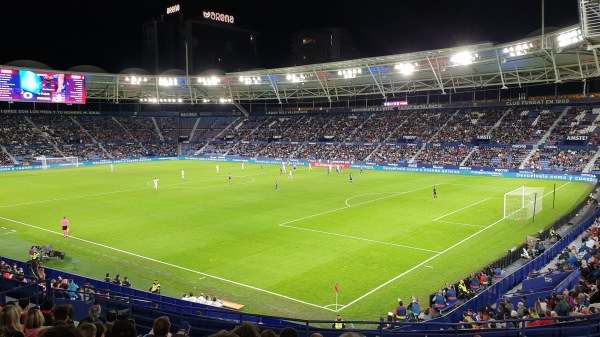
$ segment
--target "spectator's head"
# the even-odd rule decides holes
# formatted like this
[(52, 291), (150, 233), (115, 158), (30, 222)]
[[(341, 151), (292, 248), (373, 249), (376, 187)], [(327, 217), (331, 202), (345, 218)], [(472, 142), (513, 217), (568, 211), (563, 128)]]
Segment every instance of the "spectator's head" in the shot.
[(157, 318), (156, 318), (153, 323), (153, 334), (156, 335), (166, 335), (170, 332), (171, 324), (169, 318), (166, 316), (161, 316)]
[(72, 321), (74, 317), (74, 306), (72, 304), (67, 304), (60, 305), (66, 307), (69, 317), (68, 321)]
[(27, 316), (25, 322), (25, 327), (28, 329), (34, 329), (43, 326), (45, 319), (44, 321), (44, 316), (38, 308), (34, 308), (30, 308), (30, 310), (28, 310)]
[(103, 323), (97, 322), (92, 323), (96, 326), (96, 337), (103, 337), (105, 334), (106, 330), (107, 330), (105, 325)]
[(5, 305), (0, 313), (0, 328), (4, 331), (22, 331), (22, 326), (20, 323), (20, 319), (22, 312), (18, 305)]
[(85, 323), (81, 324), (81, 322), (77, 327), (77, 329), (81, 331), (82, 335), (85, 337), (95, 337), (96, 335), (97, 329), (95, 324), (91, 323)]
[[(275, 330), (270, 329), (266, 329), (261, 332), (261, 337), (277, 337), (277, 334), (273, 331)], [(309, 337), (323, 337), (322, 335), (320, 336), (315, 336), (315, 334), (313, 334)]]
[(66, 322), (71, 319), (71, 316), (69, 316), (69, 308), (65, 305), (61, 305), (57, 307), (56, 307), (53, 312), (53, 320), (55, 325), (59, 322)]
[(342, 334), (341, 333), (340, 337), (365, 337), (364, 335), (357, 332), (346, 332)]
[[(110, 336), (113, 337), (135, 337), (137, 336), (137, 332), (136, 328), (134, 324), (128, 320), (116, 320), (111, 330), (111, 332)], [(155, 329), (155, 333), (156, 335), (156, 331)]]
[(106, 317), (106, 321), (110, 323), (115, 322), (117, 318), (117, 312), (114, 310), (110, 310), (109, 312), (108, 310)]
[(256, 324), (248, 322), (243, 322), (243, 323), (233, 329), (232, 332), (239, 336), (240, 337), (258, 337), (260, 336), (260, 332)]
[(88, 316), (84, 316), (80, 321), (79, 319), (79, 324), (78, 326), (85, 323), (93, 323), (95, 322), (95, 318), (92, 316), (90, 315), (86, 315)]
[(96, 318), (100, 316), (101, 312), (101, 307), (102, 306), (95, 304), (91, 306), (89, 310), (89, 315)]
[(291, 327), (284, 327), (280, 332), (279, 336), (282, 337), (299, 337), (298, 331), (295, 328)]
[(26, 312), (29, 307), (30, 303), (30, 302), (29, 298), (23, 298), (19, 300), (18, 303), (19, 306), (23, 312)]
[(52, 311), (54, 307), (54, 303), (53, 299), (47, 299), (40, 305), (40, 309), (44, 311)]

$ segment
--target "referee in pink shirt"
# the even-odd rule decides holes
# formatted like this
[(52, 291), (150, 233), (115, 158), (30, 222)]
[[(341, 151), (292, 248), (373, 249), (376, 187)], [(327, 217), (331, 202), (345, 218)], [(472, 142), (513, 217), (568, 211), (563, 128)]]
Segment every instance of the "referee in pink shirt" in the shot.
[(63, 235), (65, 238), (68, 237), (68, 233), (69, 221), (65, 215), (61, 221), (62, 231), (63, 229)]

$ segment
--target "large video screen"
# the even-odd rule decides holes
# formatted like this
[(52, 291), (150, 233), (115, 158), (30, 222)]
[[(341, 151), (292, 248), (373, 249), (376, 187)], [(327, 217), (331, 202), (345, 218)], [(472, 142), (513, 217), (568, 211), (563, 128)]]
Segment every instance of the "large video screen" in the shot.
[(0, 100), (9, 101), (32, 102), (45, 102), (85, 104), (86, 98), (85, 76), (80, 74), (67, 74), (58, 72), (46, 71), (38, 71), (7, 69), (0, 68)]

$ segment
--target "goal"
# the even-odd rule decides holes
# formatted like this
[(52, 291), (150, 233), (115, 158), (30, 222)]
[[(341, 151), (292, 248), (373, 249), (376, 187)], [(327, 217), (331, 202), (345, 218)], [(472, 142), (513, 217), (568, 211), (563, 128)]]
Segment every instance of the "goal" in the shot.
[(504, 194), (504, 218), (513, 219), (519, 221), (524, 221), (530, 219), (543, 210), (543, 203), (544, 187), (529, 187), (523, 186)]
[(47, 169), (50, 165), (56, 165), (61, 167), (65, 167), (70, 166), (78, 167), (79, 165), (78, 157), (52, 157), (40, 156), (35, 158), (36, 159), (41, 161), (41, 164), (43, 169)]

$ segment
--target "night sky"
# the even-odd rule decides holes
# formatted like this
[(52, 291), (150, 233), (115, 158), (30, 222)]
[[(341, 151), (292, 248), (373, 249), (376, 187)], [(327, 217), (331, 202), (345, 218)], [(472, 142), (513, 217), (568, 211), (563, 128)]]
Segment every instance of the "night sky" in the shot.
[[(258, 48), (265, 61), (264, 68), (274, 68), (289, 65), (290, 43), (291, 34), (302, 29), (334, 27), (346, 27), (356, 36), (360, 52), (366, 56), (378, 56), (453, 47), (483, 42), (503, 43), (523, 38), (542, 28), (542, 2), (544, 6), (546, 32), (552, 27), (565, 27), (579, 22), (578, 0), (442, 0), (419, 1), (411, 0), (375, 0), (365, 1), (309, 0), (293, 1), (183, 0), (179, 3), (186, 16), (200, 16), (203, 10), (229, 14), (235, 17), (235, 26), (259, 32)], [(168, 6), (178, 3), (174, 1), (154, 0), (135, 1), (127, 0), (80, 1), (73, 5), (60, 5), (61, 1), (43, 2), (19, 0), (3, 2), (0, 27), (4, 33), (0, 57), (0, 65), (17, 60), (32, 60), (41, 62), (57, 70), (66, 70), (77, 65), (94, 65), (113, 73), (132, 67), (141, 67), (142, 23), (159, 18)]]

